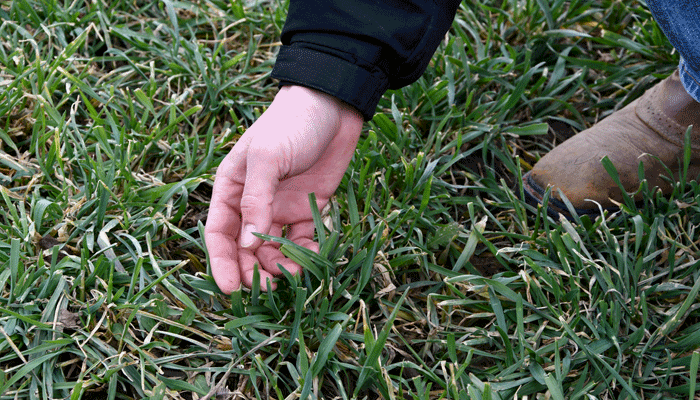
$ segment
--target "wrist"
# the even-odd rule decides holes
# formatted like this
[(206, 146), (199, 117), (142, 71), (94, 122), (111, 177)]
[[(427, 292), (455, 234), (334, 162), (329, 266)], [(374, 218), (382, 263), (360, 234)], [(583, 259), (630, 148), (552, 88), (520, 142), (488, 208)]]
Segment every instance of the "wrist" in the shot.
[(361, 112), (353, 106), (333, 96), (322, 91), (304, 86), (291, 84), (283, 86), (279, 91), (275, 98), (279, 96), (283, 98), (288, 96), (296, 102), (303, 98), (308, 99), (314, 104), (323, 107), (327, 110), (337, 113), (342, 123), (346, 123), (351, 122), (356, 124), (358, 119), (361, 125), (364, 121)]

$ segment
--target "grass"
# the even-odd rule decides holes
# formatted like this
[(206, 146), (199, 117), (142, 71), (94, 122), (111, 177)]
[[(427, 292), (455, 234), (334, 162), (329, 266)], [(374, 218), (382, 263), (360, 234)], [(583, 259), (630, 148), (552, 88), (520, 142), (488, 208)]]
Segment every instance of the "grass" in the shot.
[(697, 398), (700, 333), (698, 246), (700, 231), (700, 184), (685, 176), (665, 199), (642, 184), (643, 203), (624, 203), (621, 211), (596, 219), (556, 220), (522, 202), (519, 177), (565, 136), (588, 126), (632, 100), (675, 68), (679, 59), (641, 2), (516, 0), (464, 2), (450, 31), (423, 77), (411, 86), (385, 94), (374, 120), (368, 123), (351, 165), (327, 213), (317, 215), (319, 256), (278, 238), (287, 254), (306, 268), (303, 277), (286, 276), (275, 293), (255, 288), (224, 297), (209, 275), (201, 236), (215, 168), (243, 131), (263, 112), (277, 90), (269, 76), (285, 15), (285, 4), (274, 1), (130, 2), (63, 2), (29, 0), (0, 3), (0, 392), (0, 399), (261, 398), (510, 399), (626, 399)]

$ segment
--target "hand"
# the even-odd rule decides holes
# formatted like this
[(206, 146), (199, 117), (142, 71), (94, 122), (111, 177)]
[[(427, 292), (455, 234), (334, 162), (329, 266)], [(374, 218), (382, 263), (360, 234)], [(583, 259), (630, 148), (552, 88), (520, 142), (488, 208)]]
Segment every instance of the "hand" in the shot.
[(352, 107), (329, 95), (299, 86), (285, 86), (278, 93), (268, 109), (244, 134), (218, 167), (205, 230), (206, 245), (209, 253), (213, 277), (221, 290), (227, 294), (240, 289), (241, 282), (249, 288), (252, 284), (255, 263), (259, 264), (260, 284), (263, 289), (268, 283), (275, 289), (273, 277), (281, 274), (278, 263), (292, 273), (301, 273), (301, 267), (283, 255), (277, 243), (265, 242), (254, 236), (253, 232), (281, 236), (284, 226), (288, 226), (287, 239), (318, 253), (318, 244), (313, 241), (314, 227), (308, 193), (315, 192), (318, 208), (322, 210), (336, 190), (347, 168), (357, 145), (363, 122), (362, 116)]

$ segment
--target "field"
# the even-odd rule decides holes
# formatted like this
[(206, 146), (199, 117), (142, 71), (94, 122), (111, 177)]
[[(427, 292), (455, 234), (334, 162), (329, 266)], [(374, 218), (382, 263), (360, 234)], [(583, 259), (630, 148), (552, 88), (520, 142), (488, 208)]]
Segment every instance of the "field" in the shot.
[(700, 359), (700, 270), (700, 185), (685, 175), (666, 198), (641, 184), (641, 203), (625, 199), (619, 212), (606, 212), (601, 218), (556, 219), (522, 201), (521, 175), (558, 143), (627, 104), (674, 70), (680, 60), (641, 1), (505, 0), (463, 1), (451, 29), (418, 83), (385, 94), (373, 121), (366, 123), (357, 151), (330, 207), (315, 216), (321, 252), (317, 255), (286, 241), (282, 249), (305, 268), (303, 275), (283, 277), (274, 293), (255, 287), (225, 297), (210, 276), (202, 234), (216, 166), (273, 99), (278, 85), (270, 76), (286, 14), (284, 0), (205, 0), (189, 2), (0, 0), (0, 399), (515, 399), (696, 399)]

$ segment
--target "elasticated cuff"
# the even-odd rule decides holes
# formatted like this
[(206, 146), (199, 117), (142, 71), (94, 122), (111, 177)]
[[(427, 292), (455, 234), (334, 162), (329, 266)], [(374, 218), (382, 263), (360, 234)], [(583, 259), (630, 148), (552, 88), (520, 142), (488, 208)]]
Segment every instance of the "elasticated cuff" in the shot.
[(388, 88), (389, 84), (387, 76), (378, 68), (370, 69), (357, 65), (350, 59), (346, 59), (339, 55), (326, 52), (314, 45), (307, 46), (298, 42), (291, 45), (282, 46), (276, 60), (272, 73), (272, 77), (280, 81), (280, 86), (289, 85), (299, 85), (318, 90), (333, 96), (356, 108), (362, 114), (365, 121), (371, 120), (381, 98)]

